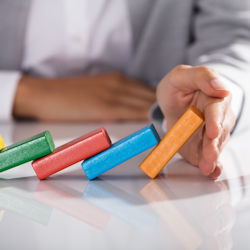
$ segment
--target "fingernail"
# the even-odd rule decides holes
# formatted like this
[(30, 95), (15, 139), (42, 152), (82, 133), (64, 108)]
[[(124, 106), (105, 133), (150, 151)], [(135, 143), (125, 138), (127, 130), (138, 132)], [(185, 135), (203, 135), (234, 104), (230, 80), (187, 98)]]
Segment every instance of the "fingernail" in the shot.
[(210, 176), (214, 171), (216, 167), (216, 162), (213, 162), (212, 167), (211, 167), (210, 163), (209, 165), (210, 169), (209, 167), (210, 170), (206, 171), (205, 174), (206, 176)]
[(209, 177), (210, 177), (210, 178), (215, 180), (216, 179), (221, 175), (222, 169), (219, 167), (217, 165), (213, 173), (211, 173)]
[(225, 86), (219, 81), (219, 80), (215, 79), (210, 82), (210, 83), (212, 87), (216, 90), (226, 90)]

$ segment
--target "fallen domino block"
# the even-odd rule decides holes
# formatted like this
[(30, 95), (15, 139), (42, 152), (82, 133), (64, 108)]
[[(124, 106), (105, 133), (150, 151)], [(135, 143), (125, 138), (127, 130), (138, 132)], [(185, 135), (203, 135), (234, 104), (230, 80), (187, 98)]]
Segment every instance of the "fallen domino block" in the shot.
[(200, 126), (203, 122), (203, 117), (201, 112), (196, 108), (192, 105), (182, 116), (165, 136), (158, 145), (148, 156), (140, 165), (140, 167), (150, 178), (155, 178), (162, 169), (181, 147), (191, 136)]
[(49, 131), (45, 131), (45, 132), (39, 134), (32, 137), (19, 142), (4, 148), (0, 151), (0, 172), (2, 172), (22, 164), (39, 158), (51, 153), (54, 149), (54, 144), (53, 140)]
[(93, 179), (107, 171), (124, 162), (129, 159), (150, 148), (158, 144), (160, 140), (159, 136), (153, 125), (150, 125), (122, 139), (114, 144), (108, 149), (88, 159), (82, 163), (82, 167), (86, 174), (89, 180)]
[(43, 179), (72, 165), (78, 162), (88, 158), (99, 153), (103, 151), (111, 146), (111, 142), (109, 136), (104, 128), (100, 128), (95, 130), (72, 141), (59, 147), (52, 153), (33, 162), (32, 166), (39, 179)]
[(0, 151), (4, 146), (5, 145), (3, 140), (0, 134)]

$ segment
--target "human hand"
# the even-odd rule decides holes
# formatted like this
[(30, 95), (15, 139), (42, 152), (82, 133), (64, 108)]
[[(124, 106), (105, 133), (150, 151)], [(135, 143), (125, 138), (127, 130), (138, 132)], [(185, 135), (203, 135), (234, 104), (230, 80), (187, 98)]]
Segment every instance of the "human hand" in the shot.
[(15, 117), (27, 117), (34, 118), (41, 121), (71, 121), (75, 122), (82, 121), (86, 122), (101, 121), (145, 120), (148, 118), (148, 112), (155, 99), (155, 94), (153, 90), (137, 81), (130, 78), (120, 73), (113, 72), (94, 75), (88, 75), (57, 79), (51, 79), (37, 78), (29, 76), (23, 76), (18, 86), (13, 111)]
[(183, 158), (195, 166), (198, 166), (203, 174), (215, 179), (221, 174), (221, 167), (218, 162), (218, 158), (220, 153), (226, 144), (230, 136), (230, 132), (235, 123), (235, 117), (230, 106), (231, 100), (231, 94), (219, 81), (215, 71), (205, 66), (193, 67), (185, 65), (180, 65), (173, 69), (170, 73), (165, 76), (158, 86), (157, 91), (157, 99), (160, 107), (166, 119), (167, 123), (166, 127), (167, 131), (172, 127), (189, 106), (194, 105), (203, 112), (205, 120), (205, 125), (201, 126), (179, 151)]

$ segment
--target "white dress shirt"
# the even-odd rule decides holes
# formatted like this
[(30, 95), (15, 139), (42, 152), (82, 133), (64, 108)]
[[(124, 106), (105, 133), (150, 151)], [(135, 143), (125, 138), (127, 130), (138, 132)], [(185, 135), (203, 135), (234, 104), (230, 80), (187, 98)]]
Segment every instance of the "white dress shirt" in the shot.
[[(75, 0), (33, 0), (31, 7), (25, 39), (24, 48), (24, 55), (22, 65), (22, 70), (28, 72), (33, 75), (45, 77), (60, 77), (88, 73), (101, 72), (107, 70), (125, 70), (129, 62), (131, 53), (131, 29), (125, 0), (93, 0), (89, 1)], [(0, 121), (9, 120), (11, 119), (14, 98), (16, 87), (22, 72), (8, 71), (0, 71), (0, 100), (4, 105), (0, 110)]]

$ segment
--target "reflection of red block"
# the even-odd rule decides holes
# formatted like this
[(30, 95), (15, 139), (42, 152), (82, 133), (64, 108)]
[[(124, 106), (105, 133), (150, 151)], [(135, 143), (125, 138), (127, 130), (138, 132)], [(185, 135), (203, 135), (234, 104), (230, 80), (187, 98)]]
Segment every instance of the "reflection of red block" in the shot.
[(57, 148), (54, 152), (37, 160), (33, 161), (32, 166), (39, 179), (43, 179), (76, 163), (80, 161), (84, 160), (105, 150), (111, 146), (111, 142), (109, 136), (104, 128), (100, 128), (78, 138)]
[(103, 210), (80, 198), (76, 197), (57, 188), (44, 182), (39, 182), (36, 190), (33, 195), (36, 200), (73, 217), (99, 229), (104, 230), (108, 223), (110, 216), (108, 213)]

